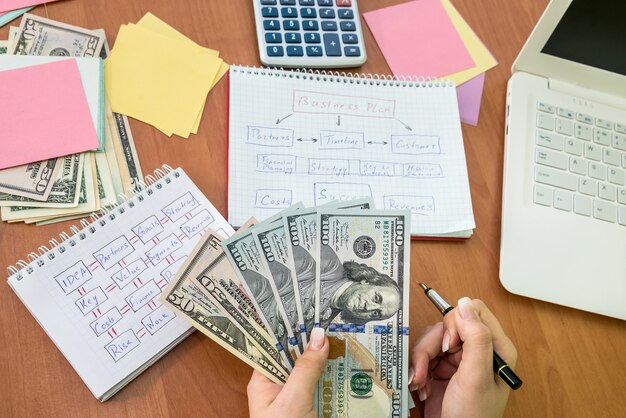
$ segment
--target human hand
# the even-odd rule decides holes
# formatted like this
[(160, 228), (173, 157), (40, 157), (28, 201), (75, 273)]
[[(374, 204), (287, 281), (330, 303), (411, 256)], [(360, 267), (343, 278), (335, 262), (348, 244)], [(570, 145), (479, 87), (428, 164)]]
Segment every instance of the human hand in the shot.
[(412, 350), (409, 384), (410, 390), (418, 390), (419, 401), (424, 401), (424, 418), (442, 417), (487, 418), (501, 417), (505, 408), (510, 389), (493, 371), (493, 353), (494, 349), (514, 369), (517, 358), (517, 352), (511, 340), (507, 337), (498, 321), (482, 301), (475, 299), (463, 298), (458, 301), (458, 306), (444, 317), (444, 321), (426, 329)]
[(323, 328), (313, 328), (310, 340), (302, 356), (297, 359), (293, 369), (284, 385), (280, 385), (273, 382), (256, 370), (253, 373), (247, 388), (250, 418), (280, 418), (284, 417), (295, 418), (305, 417), (317, 418), (317, 413), (313, 404), (313, 395), (318, 381), (324, 369), (329, 352), (329, 343)]

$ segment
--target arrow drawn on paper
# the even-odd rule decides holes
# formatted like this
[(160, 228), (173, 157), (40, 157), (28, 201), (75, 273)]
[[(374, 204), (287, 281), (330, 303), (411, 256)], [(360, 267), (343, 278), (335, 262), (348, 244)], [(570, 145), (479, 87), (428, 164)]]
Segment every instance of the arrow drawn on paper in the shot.
[(398, 119), (396, 119), (399, 123), (403, 125), (407, 130), (412, 131), (412, 128), (408, 125), (404, 123)]
[(277, 119), (276, 123), (277, 125), (279, 124), (286, 119), (293, 115), (294, 114), (290, 114), (286, 116), (281, 119)]

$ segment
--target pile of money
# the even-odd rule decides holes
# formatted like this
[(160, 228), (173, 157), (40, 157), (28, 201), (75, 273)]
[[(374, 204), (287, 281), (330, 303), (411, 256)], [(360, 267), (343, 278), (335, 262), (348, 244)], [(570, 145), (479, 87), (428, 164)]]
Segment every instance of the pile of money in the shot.
[(325, 327), (330, 343), (330, 355), (313, 400), (320, 417), (408, 417), (412, 402), (408, 392), (408, 338), (410, 247), (410, 212), (374, 210), (371, 200), (357, 200), (331, 204), (316, 208), (307, 208), (296, 205), (261, 222), (251, 219), (231, 237), (222, 237), (208, 230), (162, 294), (161, 301), (230, 352), (277, 383), (285, 382), (296, 361), (306, 348), (313, 327)]
[[(87, 214), (118, 203), (121, 195), (130, 190), (141, 188), (142, 173), (127, 118), (111, 112), (108, 100), (104, 97), (103, 131), (104, 135), (102, 150), (66, 156), (0, 170), (0, 196), (1, 216), (3, 221), (34, 223), (41, 225), (83, 217)], [(91, 30), (70, 25), (27, 13), (23, 16), (19, 27), (9, 27), (9, 40), (0, 41), (0, 54), (19, 55), (58, 55), (72, 57), (95, 57), (106, 58), (109, 51), (104, 29)]]

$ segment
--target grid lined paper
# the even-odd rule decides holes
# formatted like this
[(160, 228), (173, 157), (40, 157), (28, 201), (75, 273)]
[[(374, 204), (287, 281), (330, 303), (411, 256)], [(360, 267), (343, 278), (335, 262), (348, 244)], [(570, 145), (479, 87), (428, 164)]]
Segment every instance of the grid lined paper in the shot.
[(450, 234), (475, 228), (455, 89), (452, 83), (441, 81), (395, 81), (374, 77), (362, 78), (338, 74), (310, 73), (232, 66), (230, 75), (228, 219), (232, 226), (239, 227), (251, 216), (263, 219), (297, 202), (315, 206), (337, 200), (372, 197), (378, 209), (409, 209), (412, 213), (412, 235)]

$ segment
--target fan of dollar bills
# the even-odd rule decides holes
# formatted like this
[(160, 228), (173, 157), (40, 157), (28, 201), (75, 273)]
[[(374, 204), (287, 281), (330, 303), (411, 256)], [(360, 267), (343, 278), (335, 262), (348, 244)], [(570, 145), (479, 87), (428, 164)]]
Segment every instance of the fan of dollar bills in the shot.
[[(103, 152), (85, 152), (0, 170), (0, 204), (3, 221), (34, 223), (41, 225), (83, 217), (87, 214), (117, 203), (117, 196), (139, 186), (143, 178), (127, 117), (111, 112), (108, 99), (104, 98), (104, 103), (101, 107), (104, 132)], [(57, 55), (98, 59), (107, 57), (109, 51), (104, 30), (89, 30), (26, 13), (23, 17), (19, 27), (9, 27), (9, 40), (0, 42), (0, 54), (17, 55), (36, 55), (40, 56)]]
[(325, 328), (331, 344), (330, 356), (314, 397), (319, 416), (330, 417), (406, 417), (412, 404), (408, 391), (408, 333), (410, 254), (410, 212), (374, 210), (369, 199), (308, 208), (296, 205), (259, 223), (252, 218), (228, 239), (208, 230), (161, 296), (162, 302), (230, 352), (275, 382), (284, 382), (306, 346), (311, 331), (316, 325)]

